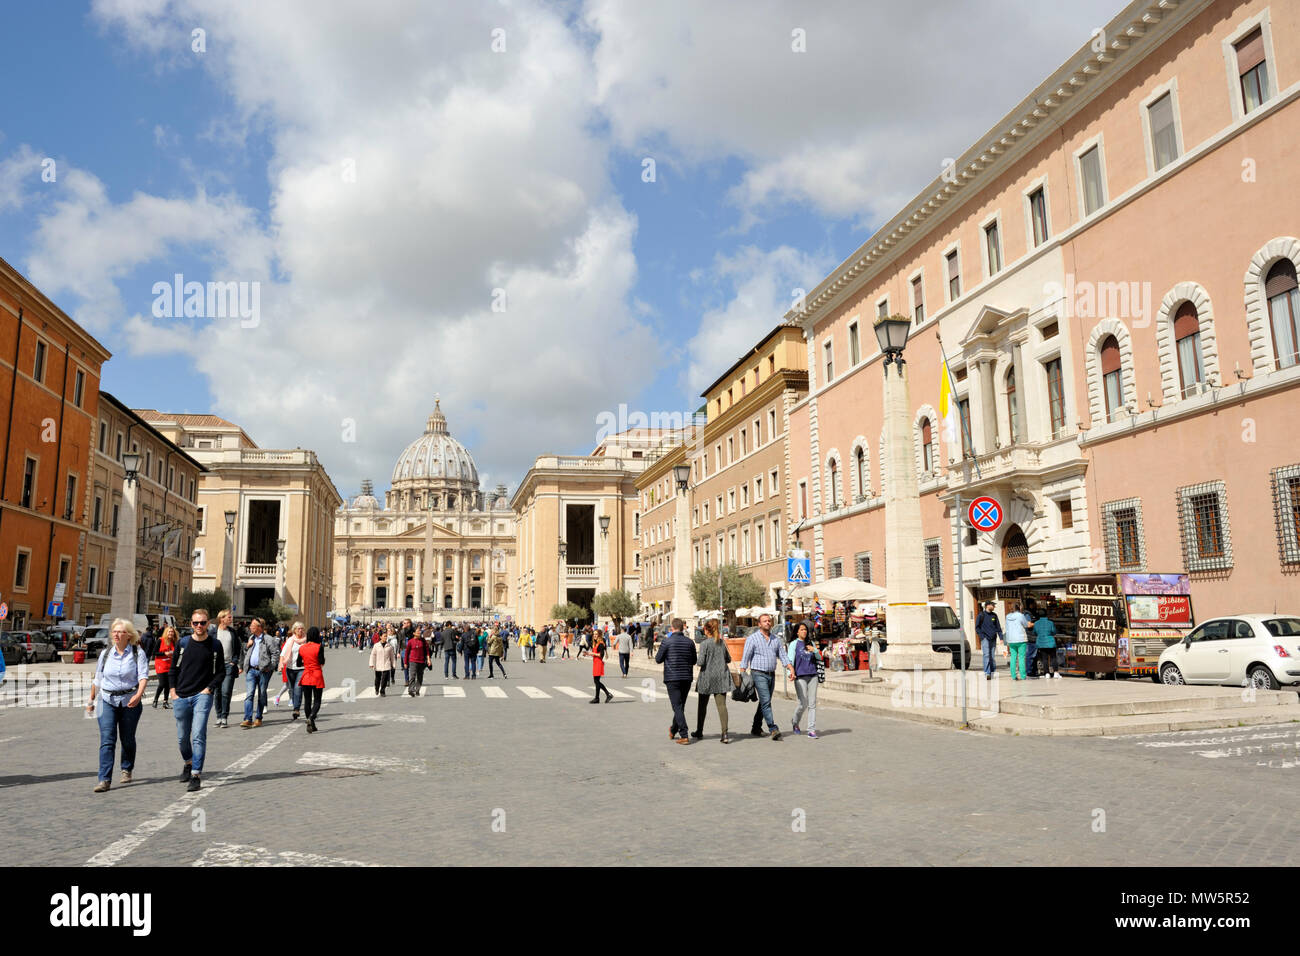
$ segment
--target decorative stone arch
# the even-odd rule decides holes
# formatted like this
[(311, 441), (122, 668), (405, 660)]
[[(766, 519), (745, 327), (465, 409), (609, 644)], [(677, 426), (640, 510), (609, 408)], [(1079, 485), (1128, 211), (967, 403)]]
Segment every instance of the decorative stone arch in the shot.
[(933, 407), (928, 404), (923, 404), (918, 410), (914, 418), (912, 429), (914, 444), (914, 454), (916, 465), (916, 473), (918, 478), (926, 474), (923, 465), (923, 436), (920, 423), (925, 419), (930, 421), (932, 438), (935, 448), (934, 460), (936, 473), (941, 460), (939, 440), (939, 423), (938, 416)]
[(1264, 281), (1269, 271), (1277, 261), (1287, 257), (1300, 271), (1300, 240), (1293, 237), (1279, 237), (1270, 241), (1253, 256), (1244, 278), (1247, 327), (1253, 369), (1257, 373), (1273, 371), (1275, 367), (1272, 337), (1264, 292)]
[(828, 513), (836, 510), (835, 504), (838, 500), (841, 507), (847, 500), (843, 494), (843, 486), (831, 478), (831, 462), (837, 463), (838, 480), (842, 483), (844, 465), (844, 460), (837, 448), (831, 448), (826, 455), (823, 464), (823, 478), (825, 486), (828, 490), (824, 502), (824, 512)]
[(977, 545), (983, 580), (989, 580), (985, 575), (992, 574), (998, 582), (1002, 579), (1002, 551), (1007, 533), (1014, 526), (1018, 526), (1025, 536), (1028, 545), (1031, 575), (1040, 575), (1046, 572), (1047, 547), (1051, 534), (1048, 521), (1036, 516), (1033, 505), (1011, 494), (994, 494), (1003, 506), (1003, 522), (994, 534), (982, 533), (978, 535)]
[(1100, 344), (1108, 335), (1115, 335), (1121, 354), (1121, 398), (1124, 405), (1136, 402), (1136, 393), (1131, 336), (1127, 326), (1119, 319), (1107, 318), (1099, 321), (1090, 334), (1085, 356), (1085, 369), (1088, 388), (1090, 418), (1094, 428), (1106, 421), (1105, 399), (1102, 381), (1099, 350)]
[(1183, 302), (1190, 302), (1195, 307), (1200, 325), (1202, 360), (1206, 382), (1212, 384), (1221, 383), (1216, 333), (1210, 297), (1204, 288), (1195, 282), (1186, 281), (1176, 284), (1163, 298), (1158, 312), (1156, 334), (1163, 399), (1165, 403), (1178, 401), (1182, 398), (1174, 332), (1174, 319), (1177, 311)]
[(851, 485), (854, 489), (858, 489), (857, 458), (858, 451), (862, 450), (864, 467), (862, 476), (862, 486), (861, 490), (855, 490), (855, 494), (860, 494), (868, 498), (873, 496), (869, 441), (862, 435), (858, 435), (852, 440), (849, 465), (853, 470)]

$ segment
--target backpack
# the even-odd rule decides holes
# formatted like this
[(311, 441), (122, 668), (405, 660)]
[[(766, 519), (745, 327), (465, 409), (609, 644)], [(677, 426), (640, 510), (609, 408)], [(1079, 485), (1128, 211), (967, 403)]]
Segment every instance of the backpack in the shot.
[[(140, 678), (140, 670), (139, 657), (144, 654), (144, 650), (137, 645), (133, 650), (132, 658), (135, 671), (135, 679), (134, 683), (138, 685)], [(97, 664), (96, 677), (96, 686), (100, 686), (100, 680), (103, 674), (104, 663), (109, 652), (110, 648), (105, 648), (99, 656)], [(144, 671), (146, 678), (148, 673), (147, 657)]]

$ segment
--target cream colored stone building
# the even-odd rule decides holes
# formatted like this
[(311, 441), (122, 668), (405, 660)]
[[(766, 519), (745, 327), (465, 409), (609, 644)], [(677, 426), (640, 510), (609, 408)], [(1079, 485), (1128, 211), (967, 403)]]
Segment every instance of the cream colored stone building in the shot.
[(136, 501), (136, 552), (132, 581), (127, 591), (132, 597), (130, 611), (149, 615), (174, 613), (181, 596), (192, 587), (193, 557), (199, 524), (198, 494), (204, 467), (177, 444), (107, 392), (100, 392), (96, 422), (92, 425), (91, 496), (80, 609), (83, 623), (91, 624), (110, 612), (115, 579), (125, 474), (122, 456), (130, 451), (140, 455)]
[(314, 452), (304, 449), (262, 450), (240, 426), (213, 415), (172, 414), (153, 410), (135, 411), (207, 469), (198, 486), (198, 534), (194, 562), (194, 589), (205, 590), (220, 586), (231, 594), (236, 615), (242, 615), (268, 598), (277, 598), (309, 625), (325, 625), (332, 604), (331, 583), (334, 553), (334, 513), (343, 500)]
[(436, 402), (423, 434), (410, 443), (398, 458), (383, 505), (374, 497), (372, 481), (364, 481), (361, 493), (334, 515), (333, 607), (358, 619), (477, 619), (516, 616), (513, 583), (516, 558), (515, 520), (504, 484), (487, 494), (481, 491), (475, 462), (467, 449), (450, 434), (440, 403)]
[[(569, 601), (588, 608), (595, 594), (623, 587), (636, 599), (640, 592), (638, 565), (640, 517), (635, 480), (672, 430), (659, 428), (630, 428), (602, 440), (589, 456), (539, 455), (521, 482), (510, 503), (518, 519), (519, 563), (516, 576), (520, 621), (533, 626), (548, 622), (553, 605)], [(602, 531), (602, 518), (608, 518), (608, 528)]]

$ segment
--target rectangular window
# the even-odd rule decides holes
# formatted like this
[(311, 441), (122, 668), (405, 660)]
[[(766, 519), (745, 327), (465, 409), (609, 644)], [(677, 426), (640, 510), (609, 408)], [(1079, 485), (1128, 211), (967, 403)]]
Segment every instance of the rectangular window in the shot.
[(105, 577), (105, 589), (104, 593), (111, 595), (113, 592), (113, 588), (115, 573), (113, 570), (107, 570)]
[(1128, 570), (1145, 567), (1145, 555), (1141, 503), (1137, 497), (1104, 503), (1102, 510), (1104, 539), (1106, 546), (1107, 570), (1114, 571)]
[(1229, 568), (1233, 565), (1226, 499), (1226, 488), (1223, 481), (1216, 481), (1178, 488), (1178, 501), (1184, 565), (1189, 572)]
[(69, 474), (66, 481), (64, 520), (72, 520), (75, 506), (77, 480), (76, 476)]
[(1262, 28), (1257, 28), (1235, 45), (1237, 64), (1243, 103), (1243, 111), (1248, 114), (1268, 100), (1270, 86), (1262, 32)]
[(742, 548), (741, 555), (742, 563), (746, 564), (750, 563), (749, 559), (750, 551), (750, 532), (748, 527), (742, 529)]
[(724, 511), (723, 502), (723, 497), (720, 495), (715, 498), (715, 514), (720, 518), (724, 516), (726, 512)]
[(761, 522), (756, 524), (755, 529), (755, 558), (758, 563), (764, 561), (764, 545), (765, 539), (764, 526)]
[(747, 429), (742, 428), (740, 431), (740, 453), (743, 458), (748, 452), (748, 434)]
[(871, 554), (869, 552), (855, 556), (855, 577), (864, 582), (871, 582)]
[(914, 322), (918, 325), (924, 321), (925, 315), (922, 275), (917, 275), (912, 280), (912, 302), (914, 318)]
[(741, 486), (741, 507), (748, 507), (749, 503), (749, 485), (747, 484)]
[(107, 423), (100, 421), (99, 436), (97, 447), (100, 453), (105, 453), (106, 449), (107, 429)]
[(1095, 145), (1079, 158), (1079, 173), (1081, 181), (1081, 190), (1085, 216), (1091, 215), (1105, 203), (1100, 147)]
[(828, 575), (831, 579), (836, 578), (843, 577), (843, 564), (842, 559), (835, 559), (829, 562)]
[(1040, 187), (1029, 196), (1029, 200), (1034, 246), (1036, 247), (1047, 241), (1049, 237), (1047, 209), (1044, 188)]
[(877, 314), (878, 318), (887, 318), (890, 314), (888, 298), (886, 298), (877, 304)]
[(777, 420), (775, 410), (769, 410), (769, 441), (775, 438), (777, 434)]
[(799, 510), (798, 514), (801, 519), (806, 517), (808, 513), (807, 490), (807, 485), (806, 481), (801, 481), (798, 486), (799, 490)]
[(709, 518), (709, 504), (707, 501), (702, 504), (703, 518), (703, 523), (708, 523), (710, 519)]
[(924, 543), (924, 548), (928, 589), (932, 592), (941, 591), (943, 587), (941, 552), (940, 544), (938, 539), (932, 539)]
[(117, 462), (121, 463), (123, 450), (123, 436), (120, 432), (116, 434), (115, 453), (114, 457)]
[[(757, 448), (761, 447), (762, 443), (761, 432), (761, 420), (757, 418), (753, 420), (752, 426), (754, 439), (754, 447)], [(771, 433), (769, 432), (768, 440), (770, 441), (772, 437)]]
[(772, 470), (769, 475), (770, 480), (769, 483), (769, 493), (776, 494), (778, 490), (778, 470)]
[(998, 223), (994, 221), (985, 227), (985, 243), (986, 247), (988, 275), (991, 277), (1001, 271), (1002, 265), (1002, 256)]
[(1300, 564), (1300, 463), (1272, 470), (1271, 477), (1276, 530), (1281, 561), (1285, 565)]
[(15, 590), (26, 590), (28, 582), (28, 576), (30, 561), (30, 552), (26, 550), (19, 550), (16, 557), (14, 586)]
[(85, 376), (83, 371), (77, 370), (75, 375), (74, 386), (74, 405), (81, 408), (84, 391)]
[(772, 515), (771, 531), (772, 541), (771, 552), (774, 557), (780, 556), (781, 552), (780, 519), (778, 515)]
[(859, 326), (856, 322), (849, 325), (849, 355), (850, 367), (856, 366), (860, 360)]
[(118, 503), (113, 503), (112, 510), (111, 535), (116, 538), (119, 530), (120, 506)]
[(1148, 107), (1148, 120), (1150, 131), (1153, 162), (1154, 168), (1158, 171), (1179, 157), (1173, 107), (1172, 94), (1167, 93)]
[(946, 255), (946, 272), (948, 283), (948, 293), (950, 302), (959, 298), (961, 293), (961, 285), (957, 250), (954, 250)]
[(23, 508), (31, 508), (35, 489), (37, 460), (30, 457), (25, 457), (24, 472), (20, 503)]
[(61, 558), (59, 567), (58, 582), (65, 585), (68, 583), (68, 576), (70, 568), (70, 558)]
[(754, 500), (760, 503), (763, 499), (763, 480), (762, 475), (754, 478)]
[(832, 381), (834, 376), (833, 359), (833, 344), (830, 340), (823, 345), (824, 359), (825, 380), (826, 384)]
[(103, 498), (97, 495), (94, 500), (92, 531), (99, 532), (101, 528), (103, 505)]
[(37, 383), (43, 383), (45, 373), (47, 348), (45, 343), (38, 339), (36, 343), (35, 354), (35, 359), (33, 369), (33, 377)]
[(1045, 368), (1049, 394), (1049, 406), (1053, 438), (1058, 438), (1063, 435), (1065, 424), (1065, 414), (1062, 367), (1060, 358), (1054, 358), (1045, 363)]
[(98, 567), (91, 566), (88, 571), (88, 594), (97, 594), (98, 572)]
[(727, 461), (728, 465), (733, 463), (735, 457), (734, 452), (734, 438), (728, 436), (727, 441)]
[(1071, 529), (1073, 526), (1072, 502), (1069, 498), (1058, 501), (1058, 505), (1060, 517), (1060, 525), (1062, 530)]

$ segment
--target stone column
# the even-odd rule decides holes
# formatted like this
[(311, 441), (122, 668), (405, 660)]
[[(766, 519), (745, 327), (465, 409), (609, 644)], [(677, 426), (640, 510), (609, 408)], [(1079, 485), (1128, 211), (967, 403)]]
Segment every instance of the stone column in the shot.
[(406, 570), (407, 554), (405, 550), (398, 550), (397, 555), (398, 559), (397, 598), (395, 606), (402, 610), (405, 606), (406, 586)]
[[(1026, 396), (1031, 385), (1026, 374), (1025, 365), (1023, 357), (1024, 341), (1014, 341), (1012, 349), (1012, 362), (1015, 374), (1016, 386), (1016, 394), (1015, 398), (1021, 434), (1026, 441), (1033, 440), (1037, 433), (1036, 424), (1029, 421)], [(1015, 434), (1010, 434), (1010, 440), (1014, 443), (1016, 439)]]
[(991, 358), (983, 362), (981, 406), (988, 442), (985, 451), (991, 453), (995, 441), (1000, 441), (1004, 446), (1006, 442), (998, 426), (997, 401), (996, 364)]
[(460, 608), (460, 597), (461, 567), (460, 553), (457, 551), (452, 553), (452, 583), (451, 587), (452, 603), (453, 608)]
[(423, 577), (423, 552), (417, 550), (414, 554), (414, 581), (413, 588), (414, 608), (417, 613), (421, 610), (422, 601), (427, 595)]
[(886, 536), (885, 540), (887, 607), (886, 621), (888, 649), (880, 655), (880, 667), (885, 670), (946, 669), (951, 668), (951, 656), (935, 652), (932, 647), (919, 488), (911, 432), (910, 401), (906, 365), (884, 365), (883, 409), (887, 432), (886, 449), (889, 480), (885, 486)]
[[(111, 597), (111, 612), (113, 617), (130, 620), (135, 610), (135, 589), (137, 546), (137, 503), (139, 479), (124, 483), (120, 510), (114, 571), (114, 584)], [(33, 610), (42, 611), (40, 604)], [(29, 560), (29, 579), (31, 573)]]
[(674, 546), (672, 562), (673, 584), (673, 616), (687, 620), (696, 610), (689, 591), (690, 572), (690, 536), (689, 491), (679, 491), (677, 495)]
[(373, 547), (367, 547), (364, 553), (364, 591), (360, 602), (362, 606), (374, 609), (375, 603), (374, 599), (375, 581), (375, 557)]

